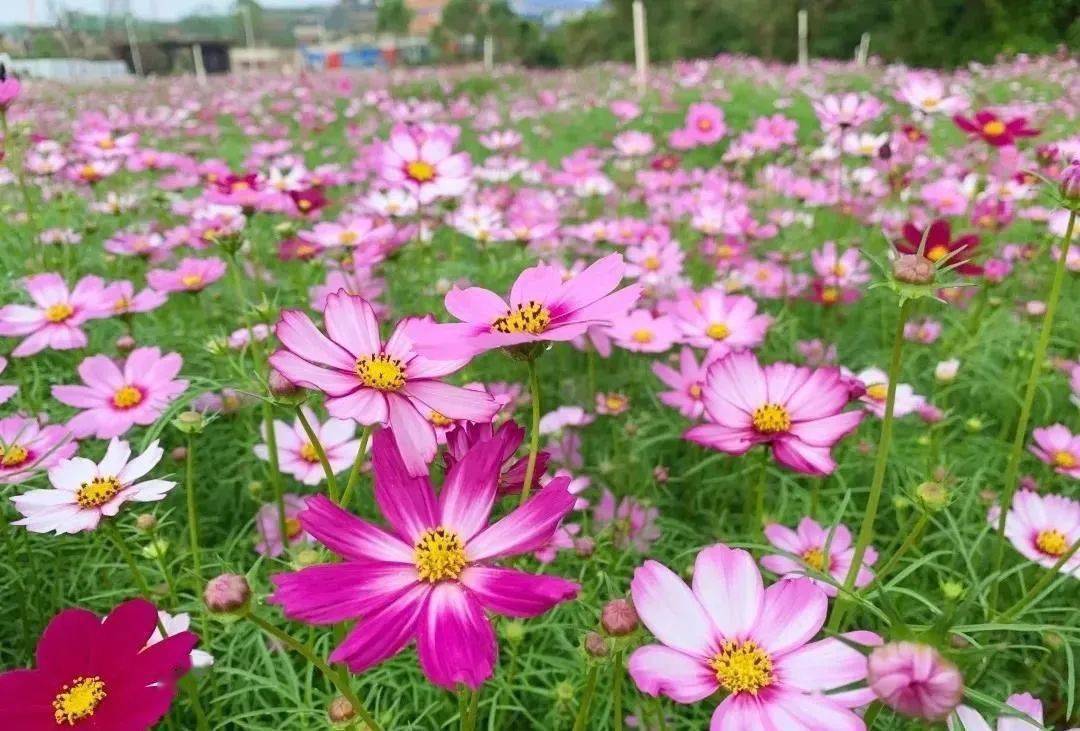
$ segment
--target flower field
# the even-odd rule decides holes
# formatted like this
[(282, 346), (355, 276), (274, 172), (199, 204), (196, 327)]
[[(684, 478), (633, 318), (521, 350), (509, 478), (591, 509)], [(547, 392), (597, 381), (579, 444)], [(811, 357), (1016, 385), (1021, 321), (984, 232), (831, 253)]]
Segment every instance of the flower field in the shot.
[(623, 65), (557, 72), (463, 68), (345, 74), (158, 79), (81, 89), (0, 76), (4, 166), (0, 170), (0, 546), (0, 719), (3, 730), (620, 729), (815, 731), (935, 728), (1014, 731), (1079, 727), (1080, 573), (1080, 247), (1069, 248), (1080, 206), (1080, 63), (1027, 57), (948, 72), (817, 62), (805, 69), (724, 56), (654, 69), (645, 89)]

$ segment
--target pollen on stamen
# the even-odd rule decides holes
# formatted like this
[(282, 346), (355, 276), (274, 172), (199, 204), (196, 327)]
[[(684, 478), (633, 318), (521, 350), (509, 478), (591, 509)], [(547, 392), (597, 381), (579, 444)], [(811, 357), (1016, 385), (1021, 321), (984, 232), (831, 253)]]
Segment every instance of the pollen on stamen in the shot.
[(449, 579), (457, 579), (466, 566), (465, 545), (456, 532), (441, 526), (425, 531), (417, 542), (414, 549), (414, 560), (420, 580), (434, 583)]
[(529, 301), (507, 311), (506, 315), (496, 319), (492, 324), (492, 330), (506, 334), (516, 334), (525, 333), (536, 335), (543, 333), (551, 323), (551, 312), (540, 303), (535, 301)]
[(785, 432), (791, 428), (792, 422), (790, 414), (784, 406), (774, 403), (768, 403), (756, 408), (752, 415), (752, 422), (755, 429), (759, 432), (765, 434), (771, 434)]
[(372, 356), (363, 356), (356, 361), (355, 372), (366, 387), (386, 392), (393, 392), (400, 391), (406, 384), (405, 370), (401, 360), (384, 353), (380, 353)]

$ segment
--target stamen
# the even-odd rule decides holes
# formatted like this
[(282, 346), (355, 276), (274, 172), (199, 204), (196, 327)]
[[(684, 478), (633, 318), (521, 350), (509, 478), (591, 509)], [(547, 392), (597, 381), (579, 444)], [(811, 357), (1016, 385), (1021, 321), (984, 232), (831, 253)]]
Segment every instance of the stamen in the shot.
[(355, 372), (366, 387), (386, 392), (393, 392), (400, 391), (406, 384), (405, 370), (400, 360), (385, 353), (381, 353), (376, 355), (359, 357), (355, 365)]
[(424, 532), (414, 548), (414, 559), (420, 580), (432, 583), (448, 579), (457, 579), (466, 564), (464, 543), (455, 532), (441, 526)]
[(721, 651), (707, 663), (714, 671), (719, 684), (731, 693), (745, 692), (755, 695), (761, 690), (771, 685), (774, 681), (773, 664), (770, 656), (753, 641), (738, 642), (730, 641), (723, 645)]
[(730, 336), (730, 329), (723, 323), (711, 323), (706, 330), (706, 335), (713, 340), (721, 341)]
[(114, 395), (112, 401), (114, 406), (119, 409), (129, 409), (134, 407), (141, 403), (143, 399), (143, 393), (138, 387), (127, 385), (119, 389)]
[(755, 429), (760, 433), (771, 434), (789, 431), (792, 421), (789, 413), (784, 406), (774, 403), (768, 403), (755, 409), (752, 415), (752, 422)]
[(30, 455), (27, 449), (18, 444), (9, 444), (6, 448), (0, 444), (0, 467), (16, 467), (28, 461)]
[(81, 508), (88, 509), (97, 508), (107, 503), (115, 497), (122, 488), (120, 481), (115, 477), (99, 477), (94, 478), (88, 482), (84, 482), (76, 492), (76, 501)]
[(538, 335), (544, 332), (551, 323), (551, 312), (540, 303), (535, 301), (519, 304), (515, 309), (508, 310), (506, 315), (495, 320), (492, 324), (492, 330), (506, 334), (515, 334), (526, 333)]
[(416, 183), (424, 183), (432, 181), (436, 176), (436, 170), (434, 166), (425, 161), (417, 160), (408, 163), (405, 167), (405, 174)]
[(1070, 547), (1065, 535), (1060, 531), (1056, 529), (1051, 529), (1039, 532), (1036, 538), (1036, 547), (1043, 553), (1053, 558), (1057, 558), (1065, 554)]
[(826, 558), (823, 550), (819, 548), (810, 548), (802, 554), (802, 558), (805, 564), (810, 568), (816, 571), (820, 572), (824, 570), (826, 565)]
[(52, 323), (59, 323), (64, 321), (71, 317), (74, 313), (74, 308), (70, 305), (66, 303), (58, 303), (50, 306), (45, 310), (45, 318)]
[(99, 676), (93, 676), (88, 678), (80, 677), (75, 678), (70, 685), (64, 685), (53, 701), (54, 717), (56, 724), (74, 726), (76, 722), (93, 716), (98, 706), (107, 695), (104, 683)]

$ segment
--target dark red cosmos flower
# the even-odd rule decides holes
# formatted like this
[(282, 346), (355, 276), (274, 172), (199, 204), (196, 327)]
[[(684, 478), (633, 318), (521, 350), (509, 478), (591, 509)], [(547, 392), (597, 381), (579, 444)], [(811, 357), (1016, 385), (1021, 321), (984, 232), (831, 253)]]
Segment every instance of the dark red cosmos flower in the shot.
[(230, 194), (251, 191), (258, 191), (261, 186), (257, 173), (249, 173), (242, 175), (230, 174), (211, 181), (220, 193), (225, 194)]
[(297, 209), (303, 215), (309, 215), (328, 205), (328, 200), (320, 187), (312, 187), (299, 191), (289, 191), (289, 195)]
[(13, 670), (0, 675), (0, 713), (5, 731), (41, 731), (45, 729), (68, 729), (145, 731), (165, 716), (174, 697), (177, 681), (191, 669), (190, 654), (198, 639), (191, 631), (178, 633), (146, 647), (157, 624), (157, 610), (146, 600), (131, 600), (116, 607), (103, 621), (89, 610), (67, 609), (54, 617), (39, 639), (36, 654), (37, 668)]
[(1016, 138), (1037, 136), (1041, 131), (1028, 126), (1028, 120), (1024, 117), (1016, 117), (1006, 121), (993, 112), (986, 110), (981, 110), (975, 114), (973, 119), (958, 114), (953, 117), (954, 122), (961, 130), (980, 137), (990, 145), (999, 147), (1011, 145), (1015, 143)]
[(675, 170), (679, 167), (680, 159), (677, 155), (670, 154), (655, 156), (650, 162), (650, 168), (656, 171), (670, 172)]
[[(949, 259), (948, 264), (965, 261), (955, 270), (961, 274), (970, 275), (980, 275), (984, 269), (971, 261), (974, 251), (980, 243), (979, 236), (972, 234), (961, 235), (953, 239), (949, 222), (944, 219), (935, 219), (930, 226), (923, 255), (927, 259), (936, 263), (952, 252), (957, 252)], [(917, 254), (924, 232), (910, 222), (906, 222), (902, 231), (903, 239), (896, 244), (897, 250), (905, 254)]]
[[(514, 455), (524, 440), (525, 430), (512, 421), (508, 421), (496, 430), (491, 423), (463, 422), (446, 434), (447, 451), (443, 454), (447, 473), (455, 463), (463, 458), (472, 446), (480, 442), (492, 441), (499, 446), (502, 455), (500, 459), (501, 468), (498, 483), (498, 495), (520, 493), (523, 487), (528, 458), (522, 457), (513, 461)], [(531, 489), (539, 487), (540, 478), (544, 475), (550, 455), (544, 451), (539, 451), (537, 455)]]
[(280, 261), (300, 260), (305, 261), (311, 260), (323, 251), (324, 247), (317, 243), (296, 237), (290, 237), (280, 242), (278, 246), (278, 257)]

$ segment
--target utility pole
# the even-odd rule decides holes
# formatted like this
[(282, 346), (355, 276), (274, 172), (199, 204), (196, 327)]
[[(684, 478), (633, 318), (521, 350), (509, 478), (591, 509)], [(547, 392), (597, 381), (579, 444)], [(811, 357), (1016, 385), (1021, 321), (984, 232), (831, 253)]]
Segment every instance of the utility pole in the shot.
[(134, 71), (137, 76), (143, 76), (143, 69), (141, 57), (134, 31), (134, 25), (132, 16), (128, 14), (125, 19), (127, 35)]
[(250, 6), (243, 4), (239, 6), (242, 15), (246, 44), (249, 49), (255, 47), (254, 33)]

